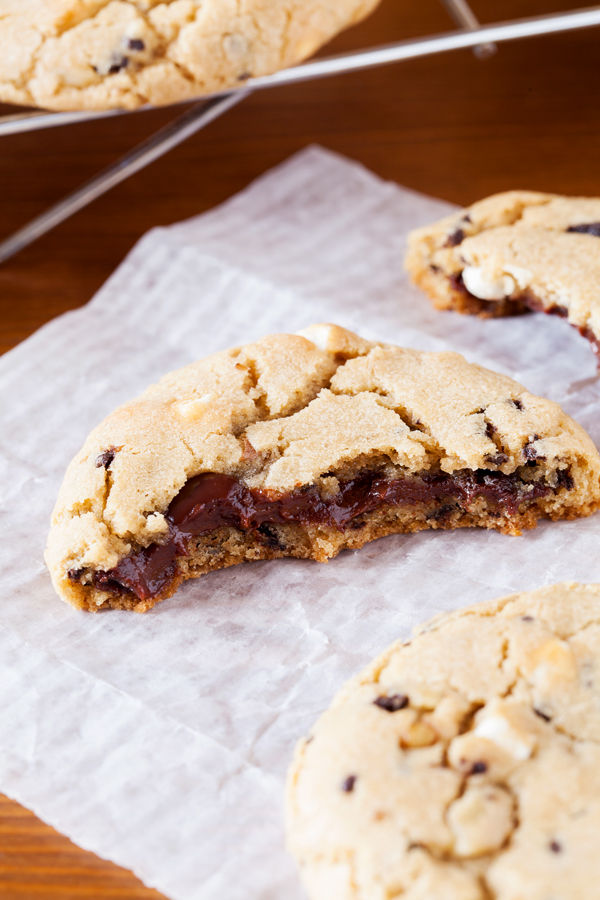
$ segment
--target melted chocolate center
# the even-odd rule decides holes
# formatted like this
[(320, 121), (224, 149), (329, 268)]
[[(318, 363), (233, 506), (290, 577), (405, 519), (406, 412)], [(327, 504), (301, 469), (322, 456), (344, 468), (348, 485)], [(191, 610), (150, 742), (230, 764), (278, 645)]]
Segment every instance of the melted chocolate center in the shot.
[[(273, 495), (263, 491), (251, 490), (236, 478), (217, 474), (204, 474), (190, 479), (170, 504), (166, 517), (169, 524), (169, 537), (165, 543), (155, 543), (126, 557), (112, 570), (93, 573), (94, 587), (114, 593), (133, 592), (142, 600), (155, 598), (169, 587), (177, 573), (177, 558), (189, 556), (188, 545), (191, 539), (226, 526), (253, 533), (259, 543), (278, 544), (268, 525), (323, 525), (343, 530), (348, 527), (360, 527), (359, 517), (386, 506), (401, 506), (434, 501), (445, 503), (451, 501), (465, 508), (479, 496), (494, 501), (507, 515), (515, 514), (521, 502), (545, 496), (557, 488), (535, 482), (526, 487), (516, 473), (511, 475), (485, 470), (455, 474), (424, 473), (419, 476), (389, 480), (374, 472), (368, 472), (340, 484), (340, 492), (328, 499), (323, 499), (315, 487), (307, 487), (288, 494)], [(559, 486), (572, 487), (572, 480), (565, 473)], [(71, 577), (78, 581), (81, 572), (73, 572)], [(448, 513), (453, 507), (444, 506), (443, 510)]]

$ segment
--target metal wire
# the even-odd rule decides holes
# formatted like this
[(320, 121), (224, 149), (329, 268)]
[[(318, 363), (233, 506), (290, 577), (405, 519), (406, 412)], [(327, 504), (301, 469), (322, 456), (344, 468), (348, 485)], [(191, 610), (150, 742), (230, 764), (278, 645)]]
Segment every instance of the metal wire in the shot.
[(163, 155), (245, 98), (251, 91), (244, 90), (200, 102), (146, 140), (120, 159), (0, 244), (0, 264), (6, 260), (104, 193)]
[[(465, 0), (440, 0), (450, 15), (458, 26), (472, 30), (479, 27), (480, 23), (472, 9)], [(497, 45), (493, 43), (485, 43), (477, 45), (473, 48), (473, 53), (480, 59), (485, 59), (494, 55), (497, 51)]]
[[(578, 11), (501, 23), (409, 41), (404, 41), (376, 48), (320, 59), (264, 77), (249, 79), (243, 87), (203, 100), (67, 197), (0, 244), (0, 264), (107, 191), (179, 144), (257, 89), (293, 83), (376, 67), (403, 60), (469, 47), (596, 26), (600, 26), (600, 5)], [(83, 113), (78, 121), (98, 116)], [(46, 127), (41, 124), (43, 113), (37, 117), (37, 127)], [(13, 116), (13, 127), (18, 124)], [(46, 116), (51, 119), (55, 114)]]

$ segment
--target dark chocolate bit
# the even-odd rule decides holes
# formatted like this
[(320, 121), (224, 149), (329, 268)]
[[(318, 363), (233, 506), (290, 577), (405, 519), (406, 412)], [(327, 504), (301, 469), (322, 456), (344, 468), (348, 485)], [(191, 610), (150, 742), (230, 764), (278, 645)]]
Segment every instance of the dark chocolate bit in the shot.
[(70, 580), (74, 582), (79, 583), (82, 575), (84, 574), (84, 569), (71, 569), (67, 571), (67, 576)]
[(457, 246), (461, 244), (465, 237), (464, 231), (459, 227), (452, 232), (448, 235), (445, 247), (452, 247)]
[(537, 453), (536, 447), (532, 447), (534, 442), (540, 440), (540, 436), (534, 433), (532, 440), (527, 443), (524, 448), (523, 452), (525, 459), (529, 462), (536, 460), (544, 460), (547, 458)]
[(110, 466), (115, 458), (116, 454), (120, 448), (112, 447), (100, 454), (95, 460), (95, 467), (99, 468), (104, 467), (107, 471)]
[(582, 224), (568, 227), (567, 232), (573, 233), (588, 234), (593, 236), (600, 237), (600, 222), (594, 222), (592, 223)]
[(432, 520), (442, 522), (448, 519), (453, 512), (457, 509), (456, 505), (445, 504), (440, 507), (427, 514), (427, 520)]
[(257, 529), (258, 533), (262, 536), (264, 543), (272, 549), (281, 551), (285, 550), (285, 545), (280, 540), (275, 529), (270, 524), (264, 523), (259, 525)]
[[(265, 538), (258, 530), (262, 525), (322, 525), (343, 530), (350, 529), (362, 516), (385, 507), (409, 506), (421, 503), (437, 503), (443, 506), (452, 500), (458, 508), (467, 509), (480, 497), (498, 506), (503, 515), (515, 515), (523, 501), (528, 502), (555, 492), (558, 488), (541, 483), (528, 483), (526, 492), (519, 475), (481, 469), (454, 474), (424, 472), (420, 475), (390, 480), (371, 470), (340, 484), (339, 492), (330, 499), (323, 499), (314, 485), (286, 494), (277, 494), (250, 489), (234, 477), (210, 473), (191, 478), (171, 503), (166, 515), (169, 531), (166, 542), (135, 551), (108, 572), (94, 572), (94, 585), (103, 590), (132, 591), (142, 600), (158, 597), (170, 588), (178, 573), (177, 558), (189, 555), (188, 546), (191, 539), (224, 528), (233, 528)], [(573, 482), (568, 473), (559, 473), (559, 488)], [(498, 465), (507, 460), (502, 453), (490, 460)]]
[(247, 80), (252, 77), (250, 72), (244, 72), (239, 75), (238, 76), (238, 81), (242, 82)]
[(495, 433), (496, 433), (497, 429), (493, 424), (488, 422), (487, 424), (486, 422), (486, 436), (491, 439)]
[(108, 70), (108, 74), (115, 74), (128, 66), (129, 62), (129, 58), (124, 56), (119, 59), (115, 60), (111, 65)]
[(513, 399), (510, 401), (518, 410), (522, 411), (524, 408), (522, 401), (519, 399)]
[(562, 852), (562, 846), (558, 841), (554, 840), (552, 840), (549, 844), (549, 848), (551, 852), (557, 854), (561, 852)]
[(521, 615), (521, 620), (526, 622), (530, 622), (534, 621), (534, 617), (530, 615), (523, 615), (522, 617)]
[(484, 459), (491, 464), (499, 466), (507, 462), (509, 457), (505, 454), (501, 452), (493, 456), (488, 454)]
[(476, 761), (473, 765), (471, 770), (471, 774), (482, 774), (486, 772), (488, 768), (488, 764), (484, 761)]
[(540, 718), (546, 722), (550, 722), (551, 721), (551, 717), (540, 710), (536, 708), (532, 709), (536, 715)]
[(557, 474), (557, 488), (565, 488), (568, 492), (574, 488), (574, 481), (571, 475), (565, 470), (559, 470)]
[(145, 43), (140, 39), (129, 39), (127, 45), (129, 50), (136, 51), (143, 51), (145, 48)]
[(409, 699), (407, 695), (401, 694), (397, 694), (389, 696), (381, 696), (373, 701), (375, 705), (384, 710), (391, 713), (401, 710), (407, 707), (409, 703)]
[(353, 791), (357, 779), (357, 775), (349, 775), (345, 780), (342, 785), (342, 791), (349, 793)]

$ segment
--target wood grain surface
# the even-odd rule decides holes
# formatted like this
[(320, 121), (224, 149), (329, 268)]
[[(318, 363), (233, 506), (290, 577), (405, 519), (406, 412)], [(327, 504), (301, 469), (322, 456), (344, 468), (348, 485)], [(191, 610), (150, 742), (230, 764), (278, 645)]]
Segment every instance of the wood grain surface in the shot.
[[(0, 267), (0, 351), (8, 350), (54, 316), (86, 303), (142, 234), (155, 225), (165, 225), (205, 211), (240, 190), (254, 178), (313, 141), (363, 162), (380, 176), (463, 205), (495, 191), (518, 188), (600, 196), (600, 77), (600, 28), (502, 45), (496, 56), (481, 63), (467, 50), (331, 79), (258, 93), (183, 145), (105, 196)], [(0, 139), (0, 238), (8, 235), (175, 116), (172, 108)], [(133, 875), (82, 850), (14, 802), (0, 796), (0, 897), (4, 900), (55, 898), (62, 900), (159, 900), (161, 895), (143, 886)], [(454, 26), (437, 0), (386, 0), (369, 20), (339, 37), (326, 51), (333, 52), (449, 30)], [(473, 0), (473, 8), (484, 23), (579, 8), (583, 0)], [(0, 106), (0, 114), (15, 110)]]

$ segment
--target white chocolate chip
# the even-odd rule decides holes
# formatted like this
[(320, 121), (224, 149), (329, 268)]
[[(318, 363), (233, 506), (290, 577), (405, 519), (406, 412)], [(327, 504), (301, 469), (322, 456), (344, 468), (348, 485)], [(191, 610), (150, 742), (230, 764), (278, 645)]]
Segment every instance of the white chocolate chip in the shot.
[(546, 693), (550, 693), (566, 682), (575, 680), (578, 676), (577, 664), (572, 650), (568, 642), (553, 637), (531, 651), (527, 660), (527, 674), (533, 685)]
[(517, 761), (524, 761), (530, 757), (537, 743), (536, 737), (527, 727), (526, 719), (530, 711), (517, 705), (500, 700), (495, 700), (481, 711), (474, 732), (475, 736), (485, 738), (498, 746)]
[(327, 324), (316, 324), (296, 332), (297, 335), (305, 338), (311, 342), (319, 349), (325, 351), (329, 350), (331, 343), (331, 337), (334, 326)]
[(523, 267), (507, 264), (505, 266), (506, 272), (513, 277), (520, 289), (523, 290), (530, 284), (534, 274), (529, 270)]
[(431, 725), (440, 736), (445, 739), (450, 740), (458, 734), (461, 723), (470, 709), (470, 704), (457, 694), (452, 694), (443, 698), (433, 712), (427, 714), (423, 717), (423, 721)]
[(449, 826), (454, 836), (454, 854), (460, 857), (472, 857), (482, 855), (496, 850), (502, 846), (513, 828), (513, 800), (507, 791), (493, 785), (478, 785), (469, 785), (463, 795), (450, 806), (447, 816)]
[(401, 736), (401, 746), (405, 748), (413, 748), (428, 747), (436, 743), (438, 739), (438, 735), (434, 729), (423, 720), (412, 723), (408, 728)]
[(456, 737), (450, 744), (448, 750), (448, 760), (452, 768), (468, 776), (474, 775), (490, 780), (504, 779), (514, 768), (517, 764), (513, 757), (495, 743), (486, 738), (477, 736), (471, 731)]
[(178, 402), (174, 408), (180, 416), (189, 421), (197, 421), (204, 415), (210, 403), (214, 398), (214, 394), (207, 394), (200, 397)]
[(491, 276), (480, 267), (466, 266), (462, 273), (463, 281), (468, 291), (479, 299), (492, 301), (504, 299), (512, 294), (515, 289), (515, 281), (511, 275), (505, 274)]

